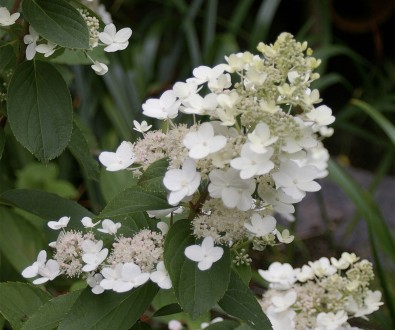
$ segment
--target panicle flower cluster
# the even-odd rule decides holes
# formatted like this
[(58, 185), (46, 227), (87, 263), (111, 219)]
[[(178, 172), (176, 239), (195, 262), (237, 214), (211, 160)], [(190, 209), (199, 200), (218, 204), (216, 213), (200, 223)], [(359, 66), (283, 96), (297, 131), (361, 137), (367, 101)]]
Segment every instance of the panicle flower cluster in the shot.
[[(136, 129), (143, 134), (143, 138), (131, 145), (127, 153), (123, 155), (118, 150), (102, 164), (109, 170), (130, 168), (137, 176), (154, 162), (165, 157), (169, 159), (169, 166), (163, 180), (164, 186), (168, 189), (168, 204), (175, 206), (182, 204), (194, 212), (193, 229), (197, 237), (211, 237), (219, 244), (232, 244), (248, 236), (257, 250), (275, 243), (276, 221), (272, 214), (276, 213), (293, 222), (294, 204), (300, 202), (308, 192), (318, 191), (321, 187), (315, 180), (327, 175), (328, 153), (321, 142), (322, 138), (331, 134), (329, 126), (335, 119), (330, 108), (325, 105), (316, 105), (321, 102), (318, 90), (310, 90), (310, 84), (320, 76), (314, 72), (321, 62), (311, 56), (312, 52), (305, 43), (297, 42), (290, 33), (282, 33), (273, 45), (258, 44), (260, 54), (238, 53), (225, 57), (226, 62), (213, 67), (201, 66), (193, 70), (193, 76), (185, 81), (175, 83), (172, 89), (164, 92), (159, 98), (147, 100), (142, 106), (144, 115), (168, 122), (168, 130), (148, 132), (137, 123)], [(180, 113), (193, 116), (193, 126), (178, 125), (173, 122)], [(213, 204), (208, 213), (204, 211), (208, 204), (202, 208), (205, 201)], [(289, 241), (280, 235), (283, 243)], [(199, 115), (202, 121), (195, 120)]]
[(359, 329), (349, 325), (348, 320), (359, 317), (363, 318), (377, 310), (382, 304), (380, 291), (371, 291), (369, 287), (374, 277), (372, 265), (368, 260), (361, 260), (353, 253), (344, 252), (339, 260), (334, 258), (329, 259), (324, 257), (295, 269), (290, 265), (277, 262), (271, 264), (267, 271), (259, 270), (259, 274), (269, 283), (269, 290), (264, 294), (260, 304), (272, 323), (274, 329), (314, 329), (318, 330), (325, 329), (339, 330), (344, 329)]
[[(114, 223), (110, 218), (94, 223), (90, 217), (84, 217), (81, 222), (87, 232), (65, 229), (70, 221), (70, 217), (63, 217), (56, 221), (49, 221), (48, 226), (54, 230), (61, 230), (57, 240), (48, 245), (54, 249), (53, 259), (46, 260), (48, 255), (45, 250), (40, 251), (36, 262), (26, 268), (21, 274), (26, 278), (41, 277), (34, 280), (33, 284), (41, 284), (54, 279), (63, 273), (69, 277), (80, 277), (86, 279), (87, 283), (95, 294), (99, 294), (107, 290), (112, 290), (118, 292), (126, 292), (145, 283), (150, 280), (156, 283), (160, 288), (167, 289), (173, 287), (163, 261), (163, 252), (164, 236), (167, 231), (167, 226), (163, 223), (157, 227), (164, 229), (162, 233), (144, 229), (137, 232), (131, 237), (116, 236), (121, 227), (121, 223)], [(114, 243), (105, 248), (103, 241), (98, 239), (96, 235), (104, 235), (114, 236)], [(101, 228), (95, 227), (101, 223)]]

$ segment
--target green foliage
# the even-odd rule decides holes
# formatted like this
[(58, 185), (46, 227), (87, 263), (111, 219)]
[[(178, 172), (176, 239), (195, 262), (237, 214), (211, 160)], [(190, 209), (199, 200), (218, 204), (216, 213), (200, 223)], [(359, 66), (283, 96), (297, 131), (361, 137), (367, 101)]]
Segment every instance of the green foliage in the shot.
[(38, 33), (50, 41), (60, 46), (70, 48), (85, 49), (89, 49), (89, 33), (87, 25), (78, 11), (65, 0), (26, 0), (22, 2), (22, 9), (26, 18)]
[(228, 314), (239, 318), (245, 322), (254, 329), (259, 330), (271, 329), (271, 324), (267, 317), (263, 312), (261, 307), (250, 290), (234, 272), (231, 272), (229, 287), (225, 293), (224, 297), (218, 302), (219, 306)]
[(51, 296), (38, 287), (26, 283), (10, 282), (4, 283), (0, 283), (0, 312), (11, 325), (14, 330), (21, 329), (25, 321), (35, 313), (38, 311), (41, 306), (50, 300)]
[(74, 291), (69, 293), (53, 298), (49, 300), (36, 311), (23, 325), (21, 329), (24, 330), (50, 330), (56, 328), (65, 317), (75, 302), (80, 296), (82, 291)]
[(195, 244), (195, 240), (191, 234), (190, 223), (186, 220), (180, 220), (173, 225), (166, 237), (164, 249), (164, 258), (165, 264), (171, 278), (177, 299), (183, 310), (189, 313), (195, 318), (202, 313), (208, 311), (224, 294), (228, 286), (230, 273), (230, 259), (229, 250), (225, 248), (225, 252), (221, 259), (212, 266), (209, 270), (203, 271), (199, 270), (196, 263), (185, 257), (184, 251), (187, 246)]
[(159, 288), (154, 284), (149, 282), (138, 288), (126, 293), (106, 292), (100, 295), (100, 299), (88, 289), (84, 290), (72, 307), (69, 313), (59, 325), (59, 330), (80, 329), (104, 329), (102, 330), (112, 329), (127, 330), (136, 322), (146, 309), (156, 294)]
[(60, 155), (70, 141), (72, 130), (72, 107), (70, 93), (67, 86), (62, 77), (59, 73), (51, 64), (39, 61), (29, 61), (23, 63), (16, 69), (9, 86), (8, 93), (7, 114), (13, 132), (18, 141), (41, 161), (48, 161)]

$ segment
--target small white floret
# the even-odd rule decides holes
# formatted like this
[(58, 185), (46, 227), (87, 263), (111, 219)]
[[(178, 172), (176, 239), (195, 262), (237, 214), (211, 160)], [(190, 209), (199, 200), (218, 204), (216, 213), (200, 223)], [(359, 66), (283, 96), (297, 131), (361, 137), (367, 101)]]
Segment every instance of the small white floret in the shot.
[(107, 171), (117, 171), (122, 170), (127, 168), (133, 164), (135, 160), (135, 155), (133, 151), (133, 144), (129, 142), (123, 141), (117, 149), (115, 153), (106, 151), (102, 152), (99, 156), (99, 161), (105, 166)]
[(99, 33), (99, 40), (108, 46), (104, 48), (104, 52), (113, 52), (126, 49), (130, 41), (128, 41), (132, 34), (132, 30), (129, 28), (123, 28), (117, 32), (115, 25), (111, 23), (111, 24), (106, 25), (103, 32)]
[(99, 228), (98, 231), (112, 235), (115, 235), (120, 227), (121, 227), (121, 223), (114, 223), (112, 220), (106, 219), (102, 221), (102, 228)]
[(63, 216), (65, 217), (61, 217), (58, 221), (49, 221), (47, 225), (52, 229), (55, 230), (59, 230), (63, 228), (67, 227), (68, 224), (70, 220), (70, 217), (69, 217)]
[(212, 264), (221, 259), (224, 252), (223, 248), (214, 246), (214, 240), (211, 236), (204, 238), (201, 245), (196, 245), (188, 246), (185, 250), (185, 254), (187, 258), (193, 261), (198, 262), (198, 267), (202, 272), (211, 268)]

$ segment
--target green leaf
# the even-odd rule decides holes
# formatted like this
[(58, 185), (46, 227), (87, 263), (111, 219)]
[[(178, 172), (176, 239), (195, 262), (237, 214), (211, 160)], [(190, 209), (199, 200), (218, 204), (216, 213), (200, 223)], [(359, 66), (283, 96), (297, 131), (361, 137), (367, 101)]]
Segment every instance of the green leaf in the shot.
[(75, 303), (66, 317), (61, 323), (58, 330), (82, 329), (86, 330), (90, 329), (101, 330), (115, 329), (119, 330), (128, 329), (135, 323), (144, 312), (155, 296), (158, 290), (157, 286), (151, 282), (149, 282), (127, 293), (105, 292), (99, 296), (92, 293), (90, 288), (85, 289)]
[(73, 201), (62, 198), (54, 194), (40, 191), (23, 189), (16, 189), (14, 190), (9, 190), (0, 195), (0, 203), (16, 207), (36, 215), (46, 220), (51, 220), (58, 219), (63, 216), (69, 216), (72, 218), (77, 218), (78, 220), (85, 216), (94, 217), (92, 213), (80, 205)]
[(101, 190), (107, 203), (115, 197), (115, 196), (128, 187), (135, 186), (137, 182), (136, 178), (132, 175), (134, 174), (130, 171), (120, 171), (112, 172), (105, 170), (103, 167), (100, 172), (100, 182)]
[(230, 278), (229, 286), (223, 298), (218, 303), (223, 310), (230, 315), (238, 318), (248, 323), (248, 325), (257, 330), (267, 330), (272, 329), (270, 322), (265, 314), (263, 313), (262, 308), (255, 297), (250, 290), (234, 272), (232, 272)]
[(17, 68), (11, 80), (8, 90), (8, 107), (7, 112), (11, 128), (18, 141), (41, 161), (47, 161), (59, 156), (66, 147), (69, 142), (72, 131), (72, 106), (70, 92), (65, 82), (59, 72), (49, 63), (37, 61), (26, 61)]
[(39, 308), (24, 324), (21, 329), (24, 330), (48, 330), (55, 329), (64, 318), (80, 295), (82, 291), (75, 291), (54, 298), (50, 300), (44, 305)]
[[(92, 65), (92, 60), (88, 58), (83, 50), (71, 49), (63, 49), (62, 51), (58, 51), (54, 53), (51, 57), (51, 62), (53, 63), (71, 65)], [(105, 64), (109, 64), (109, 60), (106, 55), (103, 47), (97, 47), (88, 52), (89, 56), (95, 60)]]
[(239, 325), (239, 323), (235, 321), (231, 320), (226, 320), (220, 322), (214, 323), (205, 328), (207, 330), (235, 330)]
[(38, 33), (40, 35), (46, 39), (58, 45), (66, 48), (89, 49), (89, 31), (86, 23), (78, 11), (65, 0), (24, 0), (22, 3), (22, 10), (25, 17)]
[(20, 329), (25, 321), (31, 316), (44, 304), (51, 298), (51, 296), (38, 287), (27, 283), (11, 282), (0, 283), (0, 312), (11, 325), (14, 330)]
[(368, 226), (376, 238), (381, 248), (395, 261), (395, 243), (390, 230), (377, 205), (369, 192), (365, 190), (350, 176), (338, 165), (332, 160), (328, 161), (329, 178), (337, 184), (353, 202), (359, 213), (365, 220)]
[(210, 269), (205, 271), (200, 271), (197, 266), (197, 263), (190, 260), (184, 255), (185, 247), (195, 244), (195, 239), (192, 235), (190, 222), (186, 220), (180, 220), (171, 227), (166, 237), (164, 248), (164, 261), (172, 281), (174, 290), (178, 301), (183, 310), (191, 314), (194, 318), (213, 307), (224, 294), (228, 286), (230, 273), (230, 254), (228, 249), (224, 247), (224, 254), (220, 260), (214, 263)]
[(232, 268), (238, 275), (242, 280), (244, 284), (248, 285), (250, 281), (252, 276), (252, 272), (251, 267), (250, 265), (243, 265), (237, 266), (233, 264), (232, 267)]
[(167, 170), (168, 166), (168, 159), (162, 159), (157, 161), (147, 168), (147, 169), (143, 174), (137, 184), (142, 187), (145, 191), (157, 194), (161, 196), (165, 199), (167, 198), (167, 191), (163, 183), (163, 178)]
[(1, 159), (3, 154), (6, 138), (5, 134), (4, 129), (3, 127), (0, 127), (0, 161)]
[(0, 250), (2, 254), (18, 272), (20, 272), (32, 263), (32, 260), (36, 260), (38, 251), (41, 250), (44, 245), (44, 240), (41, 232), (22, 217), (9, 208), (1, 207), (0, 210), (1, 228), (0, 233)]
[(387, 135), (394, 145), (395, 145), (395, 125), (393, 124), (385, 117), (378, 111), (373, 107), (367, 103), (356, 99), (352, 99), (350, 103), (361, 109), (371, 117), (382, 129)]
[(80, 165), (85, 174), (88, 179), (98, 180), (99, 174), (99, 169), (97, 161), (93, 158), (90, 152), (89, 147), (85, 138), (82, 132), (74, 122), (73, 130), (70, 142), (68, 148), (72, 154), (76, 159)]
[(179, 304), (175, 303), (174, 303), (164, 306), (158, 310), (154, 313), (153, 317), (156, 317), (170, 315), (182, 312), (183, 311)]
[(170, 208), (166, 200), (156, 194), (147, 192), (142, 188), (138, 186), (132, 186), (121, 192), (113, 198), (96, 218), (97, 219), (103, 219), (108, 218), (114, 221), (120, 222), (122, 225), (119, 231), (119, 233), (127, 236), (133, 234), (137, 231), (144, 228), (149, 228), (152, 230), (156, 230), (156, 221), (151, 220), (146, 213), (146, 211), (151, 210), (163, 209)]
[(16, 62), (16, 56), (12, 46), (8, 44), (6, 44), (0, 46), (0, 72), (10, 66)]

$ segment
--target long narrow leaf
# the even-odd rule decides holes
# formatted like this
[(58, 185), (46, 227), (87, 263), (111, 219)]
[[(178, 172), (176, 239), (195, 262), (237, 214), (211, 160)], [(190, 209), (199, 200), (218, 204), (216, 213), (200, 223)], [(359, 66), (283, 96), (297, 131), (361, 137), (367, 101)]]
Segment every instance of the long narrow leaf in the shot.
[(350, 103), (356, 106), (362, 110), (372, 118), (381, 128), (387, 135), (394, 145), (395, 145), (395, 125), (391, 124), (389, 120), (386, 118), (378, 111), (373, 107), (367, 103), (363, 101), (355, 99), (352, 99)]
[(395, 245), (389, 229), (377, 205), (374, 201), (369, 193), (361, 188), (354, 179), (349, 176), (343, 169), (332, 160), (328, 162), (329, 175), (330, 179), (338, 184), (346, 194), (350, 198), (361, 215), (365, 220), (368, 226), (377, 239), (381, 247), (394, 262), (395, 260)]

